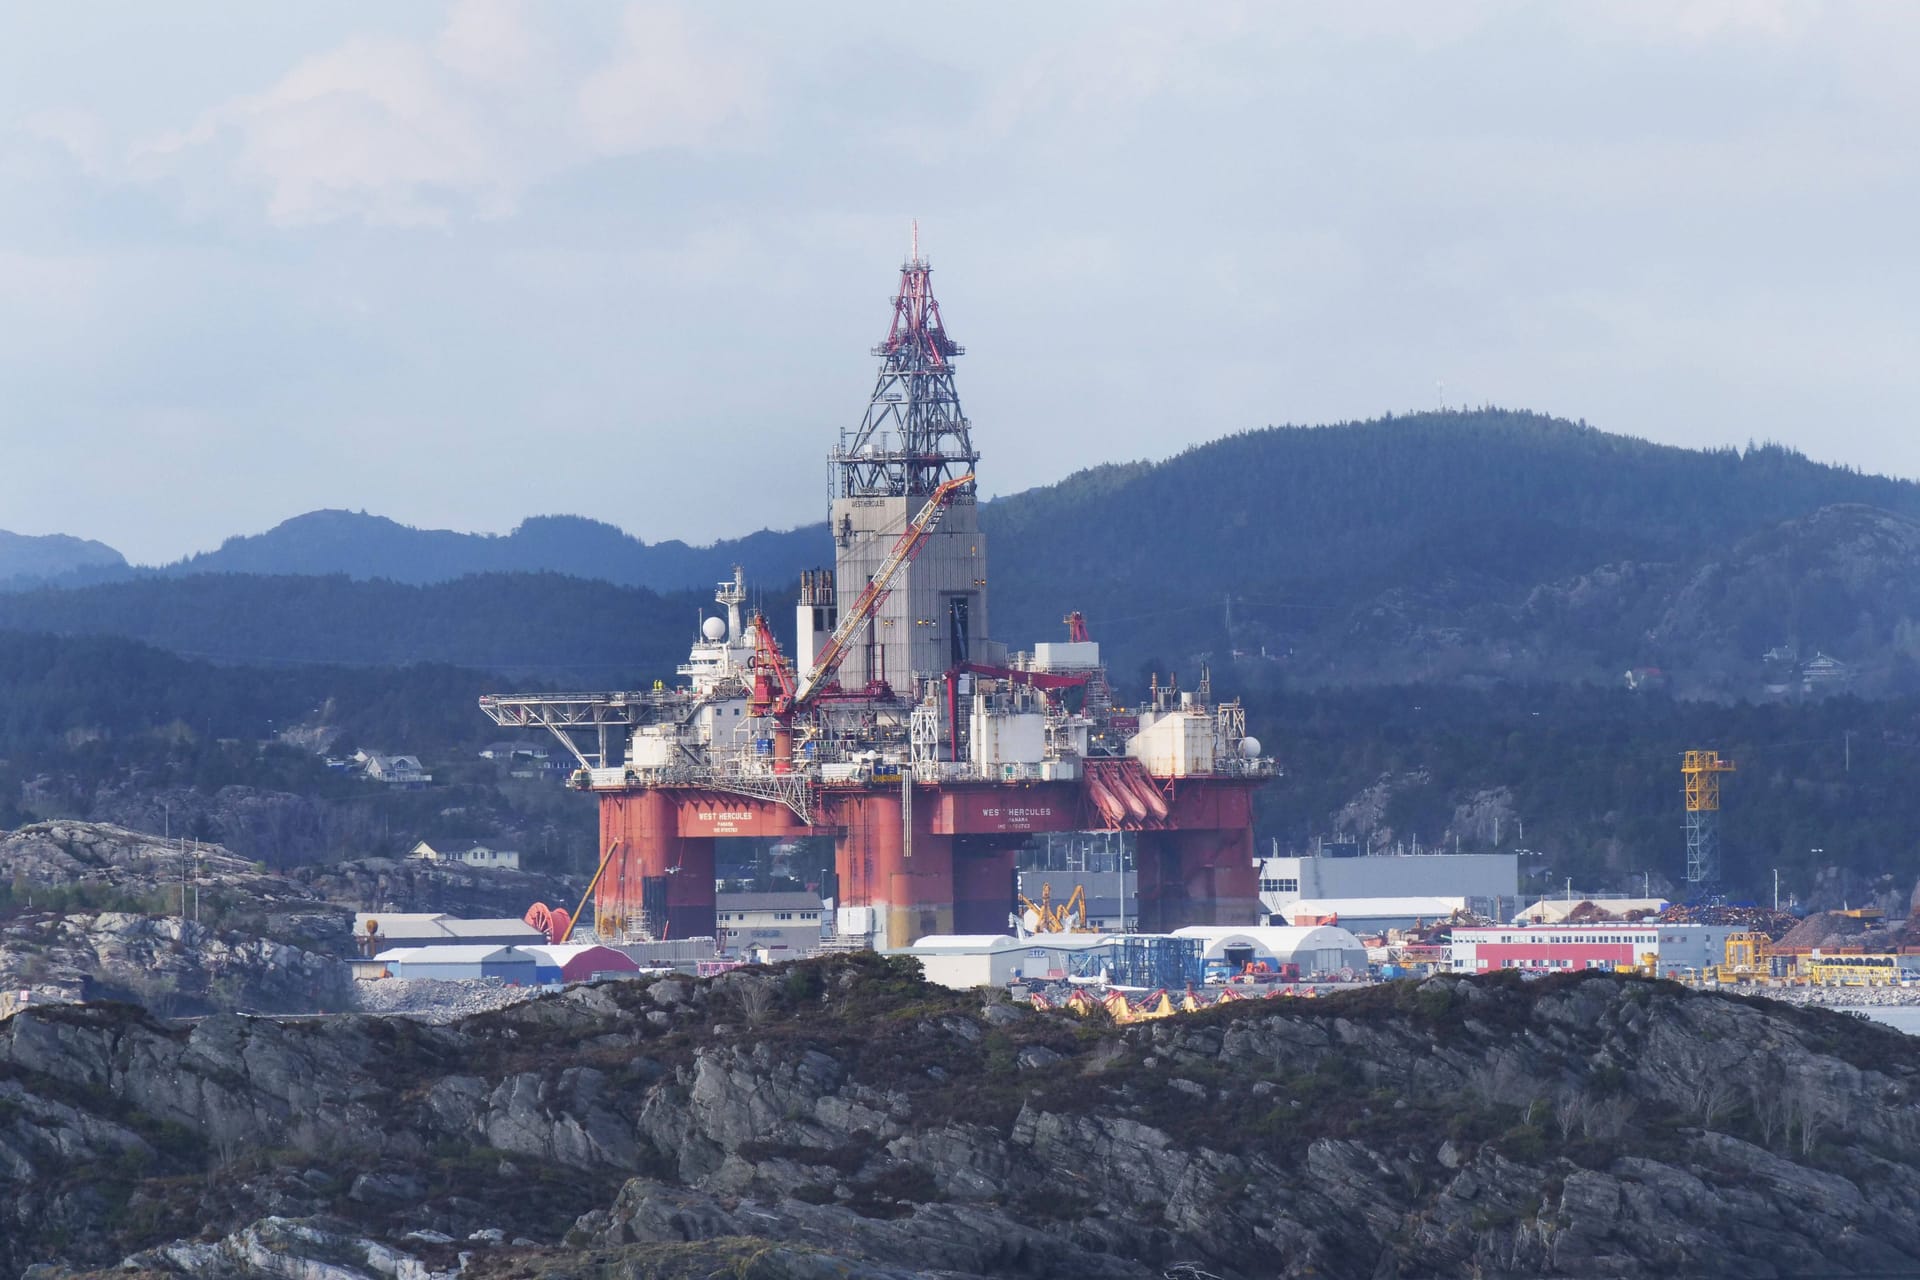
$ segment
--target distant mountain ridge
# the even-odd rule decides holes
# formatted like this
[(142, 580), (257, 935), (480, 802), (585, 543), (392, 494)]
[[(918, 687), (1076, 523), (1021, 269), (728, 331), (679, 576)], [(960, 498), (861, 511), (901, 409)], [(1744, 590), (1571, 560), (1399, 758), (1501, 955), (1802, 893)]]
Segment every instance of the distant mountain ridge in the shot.
[(29, 535), (0, 531), (0, 590), (10, 583), (32, 583), (90, 571), (125, 571), (127, 563), (121, 553), (101, 542), (62, 534)]
[(330, 509), (298, 515), (262, 533), (228, 538), (220, 547), (162, 567), (158, 572), (171, 578), (206, 573), (291, 574), (333, 574), (422, 585), (478, 574), (548, 572), (665, 592), (708, 585), (728, 576), (734, 562), (764, 565), (767, 578), (783, 580), (814, 564), (801, 550), (824, 540), (824, 523), (805, 531), (764, 531), (698, 548), (676, 540), (649, 544), (605, 522), (569, 515), (531, 516), (505, 536), (414, 528), (378, 515)]
[[(1620, 679), (1629, 667), (1669, 668), (1689, 692), (1736, 695), (1757, 687), (1761, 651), (1775, 647), (1829, 652), (1858, 668), (1863, 691), (1898, 688), (1920, 676), (1920, 593), (1909, 589), (1920, 532), (1920, 484), (1819, 464), (1779, 445), (1699, 451), (1660, 445), (1537, 414), (1490, 409), (1421, 414), (1327, 427), (1267, 427), (1197, 446), (1163, 462), (1107, 464), (981, 506), (991, 577), (991, 634), (1020, 648), (1058, 634), (1064, 612), (1082, 610), (1121, 675), (1241, 661), (1238, 684)], [(521, 672), (612, 664), (621, 644), (644, 669), (669, 671), (709, 591), (737, 562), (768, 599), (789, 599), (798, 570), (831, 561), (824, 524), (696, 546), (645, 543), (601, 522), (566, 516), (532, 517), (507, 536), (414, 529), (365, 513), (313, 512), (117, 586), (0, 596), (0, 626), (121, 635), (226, 660), (499, 662)], [(376, 640), (384, 609), (408, 610), (391, 628), (405, 643)], [(332, 575), (323, 590), (297, 586), (313, 574)], [(310, 634), (278, 636), (301, 617)], [(595, 631), (595, 613), (622, 623)]]

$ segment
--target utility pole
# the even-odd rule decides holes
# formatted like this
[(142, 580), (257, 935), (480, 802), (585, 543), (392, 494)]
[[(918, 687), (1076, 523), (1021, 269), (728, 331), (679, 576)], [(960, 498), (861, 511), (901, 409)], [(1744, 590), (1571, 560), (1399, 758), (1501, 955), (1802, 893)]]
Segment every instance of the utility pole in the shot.
[(1773, 905), (1775, 911), (1778, 912), (1779, 908), (1779, 871), (1777, 867), (1774, 870), (1774, 882)]

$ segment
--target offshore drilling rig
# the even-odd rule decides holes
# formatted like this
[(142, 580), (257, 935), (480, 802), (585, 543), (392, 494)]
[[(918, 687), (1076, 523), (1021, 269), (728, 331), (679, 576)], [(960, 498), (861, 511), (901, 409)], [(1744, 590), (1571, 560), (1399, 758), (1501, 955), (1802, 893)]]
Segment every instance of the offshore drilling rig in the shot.
[(929, 933), (1002, 933), (1015, 906), (1015, 856), (1033, 833), (1099, 830), (1135, 832), (1139, 927), (1152, 933), (1190, 924), (1255, 924), (1259, 910), (1251, 828), (1251, 797), (1275, 772), (1235, 701), (1213, 704), (1206, 676), (1192, 692), (1155, 681), (1145, 705), (1117, 706), (1081, 615), (1068, 615), (1068, 639), (1015, 653), (988, 636), (987, 543), (978, 525), (974, 471), (979, 460), (955, 387), (954, 362), (965, 350), (947, 335), (916, 238), (902, 274), (867, 411), (831, 452), (834, 565), (802, 574), (791, 656), (762, 615), (742, 616), (748, 593), (741, 569), (715, 591), (724, 615), (704, 618), (678, 686), (626, 692), (482, 697), (480, 708), (502, 726), (549, 728), (579, 762), (572, 784), (600, 797), (601, 854), (592, 889), (595, 929), (603, 941), (715, 934), (715, 839), (831, 835), (840, 887), (834, 929), (849, 944), (900, 948)]

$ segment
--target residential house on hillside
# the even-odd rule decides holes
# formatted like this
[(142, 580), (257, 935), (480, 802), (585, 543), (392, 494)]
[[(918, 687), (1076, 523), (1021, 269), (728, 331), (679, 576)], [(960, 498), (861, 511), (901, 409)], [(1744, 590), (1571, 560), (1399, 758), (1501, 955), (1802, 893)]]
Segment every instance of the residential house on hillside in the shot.
[(539, 778), (565, 774), (570, 771), (572, 760), (562, 757), (557, 757), (545, 746), (535, 743), (502, 741), (490, 744), (478, 753), (480, 757), (506, 768), (514, 778)]
[(432, 782), (432, 775), (426, 771), (418, 757), (410, 755), (392, 755), (362, 751), (355, 754), (354, 759), (360, 764), (367, 779), (410, 790), (422, 789)]
[(1807, 694), (1842, 691), (1850, 685), (1853, 679), (1853, 670), (1849, 665), (1822, 652), (1816, 651), (1815, 656), (1801, 665), (1800, 672), (1803, 692)]
[(410, 849), (408, 856), (415, 859), (437, 862), (454, 862), (473, 867), (515, 870), (520, 870), (520, 854), (516, 851), (496, 850), (476, 842), (463, 850), (452, 846), (466, 842), (443, 842), (450, 846), (444, 852), (423, 839)]

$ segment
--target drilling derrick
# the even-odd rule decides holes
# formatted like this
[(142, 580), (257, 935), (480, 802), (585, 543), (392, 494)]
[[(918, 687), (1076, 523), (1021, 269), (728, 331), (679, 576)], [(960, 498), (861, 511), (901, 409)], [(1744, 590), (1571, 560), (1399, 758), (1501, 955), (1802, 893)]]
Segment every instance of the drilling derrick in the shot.
[(1736, 769), (1732, 761), (1722, 761), (1716, 751), (1693, 750), (1684, 753), (1682, 767), (1684, 790), (1687, 849), (1686, 881), (1700, 891), (1718, 887), (1720, 877), (1720, 845), (1718, 825), (1720, 802), (1720, 775)]
[(835, 844), (837, 945), (902, 947), (927, 934), (1003, 932), (1016, 908), (1015, 857), (1036, 832), (1125, 831), (1134, 847), (1142, 928), (1254, 924), (1259, 915), (1251, 826), (1252, 795), (1275, 773), (1235, 702), (1214, 705), (1206, 678), (1193, 693), (1156, 685), (1147, 705), (1120, 706), (1082, 616), (1068, 615), (1068, 638), (1015, 654), (987, 636), (986, 546), (978, 525), (974, 448), (953, 380), (960, 346), (947, 335), (916, 238), (901, 275), (874, 387), (862, 418), (831, 453), (834, 566), (801, 574), (792, 648), (783, 648), (763, 614), (742, 615), (748, 593), (741, 569), (714, 590), (721, 615), (702, 618), (678, 686), (628, 692), (483, 696), (480, 708), (502, 726), (549, 729), (579, 763), (571, 782), (599, 798), (602, 852), (592, 887), (594, 931), (602, 941), (715, 935), (715, 841), (732, 838), (830, 837)]
[[(857, 427), (845, 432), (831, 456), (834, 494), (829, 518), (836, 539), (836, 580), (849, 599), (881, 572), (891, 546), (941, 487), (970, 474), (978, 460), (955, 385), (954, 360), (965, 350), (947, 334), (931, 284), (931, 266), (918, 249), (917, 230), (910, 256), (902, 265), (887, 337), (871, 351), (881, 361), (871, 396)], [(912, 696), (915, 676), (933, 676), (981, 654), (986, 646), (986, 546), (978, 527), (974, 483), (968, 478), (955, 494), (941, 525), (849, 646), (842, 669), (846, 687), (885, 687)]]

